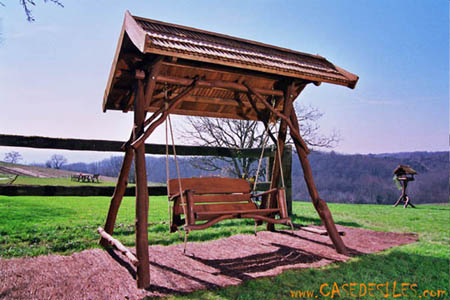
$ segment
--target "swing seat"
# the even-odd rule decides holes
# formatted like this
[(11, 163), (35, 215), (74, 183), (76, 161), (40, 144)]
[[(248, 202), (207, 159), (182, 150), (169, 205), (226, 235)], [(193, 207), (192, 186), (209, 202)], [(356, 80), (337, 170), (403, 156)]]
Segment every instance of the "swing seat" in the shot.
[[(169, 181), (169, 200), (174, 202), (172, 210), (172, 225), (169, 231), (174, 232), (181, 226), (185, 225), (184, 229), (188, 231), (205, 229), (223, 220), (241, 218), (249, 218), (259, 222), (264, 221), (269, 223), (290, 225), (291, 221), (288, 216), (286, 202), (283, 189), (274, 189), (255, 195), (251, 194), (250, 184), (244, 179), (210, 177), (206, 178), (180, 178), (183, 200), (180, 194), (179, 179), (173, 179)], [(251, 200), (257, 198), (261, 198), (261, 203), (259, 206)], [(185, 220), (180, 217), (184, 215)], [(279, 218), (275, 218), (278, 214)]]

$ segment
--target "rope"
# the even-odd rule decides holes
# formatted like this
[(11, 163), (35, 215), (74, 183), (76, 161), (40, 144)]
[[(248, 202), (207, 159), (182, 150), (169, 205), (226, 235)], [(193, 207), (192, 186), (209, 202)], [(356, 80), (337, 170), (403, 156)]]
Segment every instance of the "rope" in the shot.
[[(165, 139), (166, 143), (165, 147), (166, 151), (166, 180), (167, 192), (169, 198), (170, 196), (170, 187), (169, 182), (170, 178), (169, 169), (169, 155), (168, 136), (168, 122), (166, 118), (165, 127)], [(168, 197), (168, 208), (169, 222), (171, 228), (172, 226), (172, 209), (170, 200)], [(166, 109), (168, 108), (168, 104), (166, 101), (165, 104)]]
[[(170, 197), (170, 187), (169, 183), (170, 179), (169, 162), (169, 148), (168, 133), (168, 129), (170, 129), (170, 132), (175, 162), (177, 174), (179, 188), (179, 192), (181, 199), (183, 210), (185, 217), (185, 225), (188, 225), (187, 222), (186, 206), (183, 193), (180, 175), (180, 171), (177, 158), (175, 145), (173, 131), (170, 115), (169, 113), (166, 119), (165, 125), (166, 155), (166, 181), (168, 197)], [(169, 105), (167, 101), (168, 100), (167, 87), (167, 83), (165, 83), (164, 89), (165, 107), (166, 111), (168, 109)], [(172, 228), (172, 209), (171, 204), (168, 198), (169, 222)]]
[(167, 120), (168, 120), (171, 137), (175, 164), (176, 166), (177, 175), (180, 195), (183, 209), (183, 213), (185, 216), (185, 225), (189, 225), (187, 223), (187, 218), (186, 205), (183, 193), (181, 181), (180, 171), (176, 153), (176, 150), (174, 140), (172, 125), (170, 115), (168, 115)]
[[(267, 124), (267, 127), (264, 133), (263, 138), (262, 150), (259, 158), (258, 165), (255, 177), (255, 181), (253, 187), (253, 191), (256, 191), (257, 181), (258, 183), (259, 174), (261, 169), (262, 161), (265, 149), (265, 146), (267, 142), (268, 138), (269, 124)], [(273, 130), (273, 127), (272, 128)]]
[[(267, 143), (268, 137), (269, 128), (269, 124), (267, 124), (267, 127), (265, 133), (264, 132), (263, 142), (261, 154), (258, 162), (257, 173), (256, 171), (255, 181), (253, 187), (253, 192), (254, 190), (255, 192), (258, 179), (261, 166), (266, 143)], [(276, 144), (277, 152), (277, 156), (279, 161), (280, 171), (281, 178), (282, 188), (285, 188), (285, 184), (282, 165), (281, 154), (279, 145), (279, 141), (277, 138), (277, 146)], [(275, 99), (273, 95), (272, 96), (272, 105), (275, 106)], [(276, 125), (276, 122), (275, 122), (270, 131), (272, 131)]]
[(279, 162), (280, 172), (281, 181), (282, 185), (282, 188), (285, 188), (285, 183), (284, 179), (282, 163), (280, 147), (279, 146), (279, 139), (277, 139), (277, 154)]
[[(276, 143), (278, 161), (279, 162), (280, 174), (282, 186), (283, 190), (285, 188), (285, 184), (283, 172), (282, 164), (280, 147), (279, 142), (279, 134), (278, 132), (277, 145)], [(275, 109), (275, 99), (273, 95), (272, 96), (272, 105)], [(276, 123), (276, 121), (274, 125), (272, 128), (275, 127)], [(272, 89), (273, 91), (273, 86)], [(281, 127), (281, 124), (280, 125)]]

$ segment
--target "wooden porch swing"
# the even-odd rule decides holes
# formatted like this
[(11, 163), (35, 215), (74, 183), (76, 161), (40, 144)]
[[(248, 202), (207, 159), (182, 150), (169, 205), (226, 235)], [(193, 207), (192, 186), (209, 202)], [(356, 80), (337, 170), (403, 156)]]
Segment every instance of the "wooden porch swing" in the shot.
[[(276, 156), (278, 160), (281, 179), (281, 188), (276, 187), (264, 192), (256, 193), (256, 188), (264, 152), (269, 135), (273, 136), (267, 127), (263, 137), (262, 149), (252, 190), (247, 179), (214, 177), (204, 178), (181, 178), (176, 151), (170, 115), (166, 119), (166, 168), (167, 188), (169, 204), (170, 232), (176, 232), (179, 226), (183, 226), (185, 235), (184, 242), (184, 253), (186, 249), (187, 235), (190, 231), (205, 229), (223, 220), (237, 218), (247, 218), (255, 220), (255, 235), (258, 222), (266, 222), (270, 224), (282, 224), (290, 226), (292, 230), (294, 226), (288, 215), (286, 200), (285, 187), (281, 159), (281, 154), (277, 146)], [(177, 175), (177, 179), (170, 179), (169, 172), (169, 145), (168, 136), (170, 132)], [(260, 206), (255, 202), (260, 199)], [(184, 221), (180, 216), (184, 214)], [(171, 200), (174, 206), (170, 206)], [(204, 223), (195, 224), (199, 221)], [(275, 205), (270, 204), (275, 201)], [(277, 214), (281, 218), (276, 218)]]
[[(183, 225), (186, 231), (203, 229), (225, 219), (238, 217), (266, 221), (268, 230), (274, 230), (274, 224), (291, 225), (287, 212), (280, 173), (282, 155), (288, 130), (293, 139), (312, 201), (337, 251), (344, 254), (348, 252), (337, 230), (327, 205), (318, 195), (307, 156), (310, 151), (301, 136), (293, 102), (308, 84), (312, 83), (317, 86), (324, 82), (355, 88), (358, 77), (334, 65), (321, 56), (308, 54), (206, 31), (133, 16), (126, 12), (115, 56), (106, 88), (102, 110), (134, 111), (134, 122), (130, 139), (124, 146), (125, 156), (112, 199), (104, 229), (99, 228), (102, 246), (112, 245), (127, 256), (132, 263), (137, 266), (137, 286), (144, 289), (150, 285), (148, 242), (148, 220), (149, 202), (145, 161), (145, 141), (160, 124), (169, 119), (171, 114), (261, 121), (267, 130), (270, 123), (278, 120), (280, 124), (277, 138), (270, 134), (278, 147), (279, 159), (274, 160), (270, 190), (262, 195), (262, 204), (257, 206), (251, 201), (250, 186), (245, 180), (226, 178), (206, 178), (198, 179), (180, 178), (168, 180), (168, 192), (173, 204), (171, 232)], [(136, 184), (136, 256), (112, 236), (117, 213), (127, 185), (127, 180), (133, 158), (135, 162)], [(146, 119), (147, 112), (154, 113)]]

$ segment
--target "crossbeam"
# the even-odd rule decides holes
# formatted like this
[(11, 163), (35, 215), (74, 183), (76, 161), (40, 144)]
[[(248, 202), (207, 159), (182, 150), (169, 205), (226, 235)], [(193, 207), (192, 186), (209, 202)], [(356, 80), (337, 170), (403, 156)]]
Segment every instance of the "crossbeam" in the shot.
[[(239, 92), (249, 92), (248, 88), (244, 85), (236, 82), (224, 81), (218, 80), (214, 81), (202, 80), (198, 80), (197, 85), (200, 88), (219, 88), (231, 90)], [(160, 83), (165, 83), (179, 85), (184, 86), (188, 86), (192, 84), (193, 79), (184, 78), (171, 76), (158, 75), (155, 80)], [(275, 90), (260, 88), (254, 88), (255, 91), (259, 93), (264, 95), (283, 96), (283, 92), (279, 90)]]

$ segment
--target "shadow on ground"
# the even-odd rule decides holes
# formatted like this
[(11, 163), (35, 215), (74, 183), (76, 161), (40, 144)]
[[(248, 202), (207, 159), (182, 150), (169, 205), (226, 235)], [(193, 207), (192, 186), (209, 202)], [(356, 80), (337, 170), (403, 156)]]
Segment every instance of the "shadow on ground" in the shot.
[[(382, 289), (373, 291), (374, 296), (369, 299), (392, 299), (394, 292), (392, 287), (395, 280), (398, 287), (401, 283), (417, 284), (417, 288), (410, 288), (405, 291), (405, 295), (410, 299), (415, 299), (426, 290), (444, 290), (448, 296), (448, 284), (449, 280), (448, 267), (448, 260), (444, 258), (411, 254), (398, 250), (388, 253), (363, 255), (349, 262), (336, 262), (333, 267), (314, 269), (307, 269), (289, 270), (276, 277), (276, 288), (271, 295), (270, 291), (261, 299), (272, 299), (276, 294), (278, 299), (292, 299), (291, 291), (300, 290), (306, 286), (312, 291), (319, 293), (321, 284), (327, 284), (331, 287), (335, 281), (339, 288), (344, 284), (355, 283), (368, 285), (369, 283), (382, 284)], [(245, 260), (252, 261), (256, 260), (262, 262), (262, 268), (269, 268), (275, 265), (276, 256), (283, 253), (292, 254), (293, 249), (281, 248), (268, 256), (251, 256), (237, 260), (204, 260), (193, 258), (209, 266), (216, 268), (217, 272), (229, 276), (236, 277), (245, 281), (239, 287), (239, 298), (246, 299), (252, 299), (256, 292), (254, 287), (260, 285), (262, 289), (267, 283), (273, 288), (273, 279), (265, 278), (251, 280), (245, 273), (257, 270), (246, 264)], [(225, 299), (231, 299), (236, 297), (236, 290), (232, 288), (217, 288), (213, 286), (208, 288), (213, 294)], [(317, 255), (309, 253), (300, 253), (294, 249), (297, 256), (295, 260), (304, 261), (320, 259)], [(359, 298), (346, 293), (344, 289), (340, 288), (340, 297), (336, 297), (342, 299), (355, 299)], [(189, 299), (202, 298), (206, 291), (199, 291), (189, 294)], [(429, 266), (439, 266), (439, 271), (430, 273)], [(169, 293), (182, 296), (187, 294), (174, 290)], [(415, 268), (419, 261), (423, 269)], [(322, 289), (326, 293), (332, 289), (326, 289)], [(397, 287), (395, 294), (401, 293)], [(159, 299), (154, 297), (147, 297), (146, 299)], [(208, 299), (216, 297), (209, 295)], [(386, 288), (386, 282), (390, 285)], [(362, 277), (366, 279), (361, 282)], [(359, 292), (358, 287), (355, 292)], [(310, 282), (313, 277), (314, 281)]]

